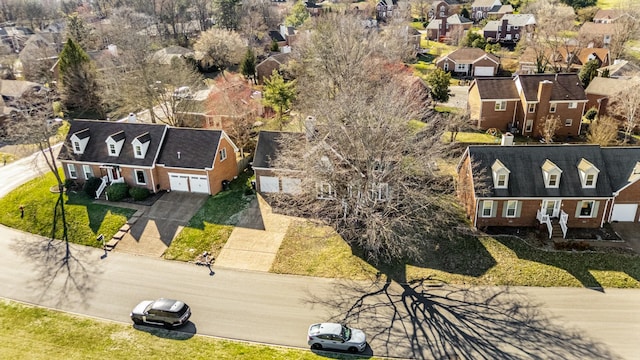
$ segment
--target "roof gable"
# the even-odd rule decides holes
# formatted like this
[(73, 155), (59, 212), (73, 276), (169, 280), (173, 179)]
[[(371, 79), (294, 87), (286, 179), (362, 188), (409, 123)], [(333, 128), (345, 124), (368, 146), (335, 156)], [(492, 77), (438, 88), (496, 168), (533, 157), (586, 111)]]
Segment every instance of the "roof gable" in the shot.
[(508, 99), (519, 100), (518, 92), (513, 79), (504, 77), (497, 77), (493, 78), (490, 77), (486, 78), (476, 78), (472, 86), (476, 86), (478, 90), (481, 100), (503, 100)]
[(163, 143), (157, 163), (166, 167), (198, 169), (209, 169), (213, 168), (214, 163), (222, 136), (222, 130), (193, 129), (189, 128), (168, 128), (166, 136)]
[(577, 73), (566, 73), (564, 74), (532, 74), (528, 75), (522, 74), (517, 76), (515, 80), (524, 93), (526, 100), (534, 102), (538, 100), (538, 95), (539, 83), (545, 81), (552, 82), (551, 101), (587, 101), (585, 92)]

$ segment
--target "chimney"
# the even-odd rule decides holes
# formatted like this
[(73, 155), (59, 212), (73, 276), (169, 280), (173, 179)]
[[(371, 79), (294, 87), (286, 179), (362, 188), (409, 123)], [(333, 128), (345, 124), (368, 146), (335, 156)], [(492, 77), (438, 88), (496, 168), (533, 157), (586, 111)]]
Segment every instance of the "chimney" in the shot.
[(177, 154), (177, 158), (180, 159), (181, 157), (181, 152), (178, 151)]
[(137, 121), (137, 117), (135, 113), (130, 113), (128, 116), (128, 122), (131, 123), (136, 123)]
[(508, 132), (507, 132), (503, 134), (501, 140), (501, 146), (512, 146), (513, 144), (514, 136), (512, 133)]
[(537, 96), (538, 102), (544, 104), (544, 103), (548, 103), (551, 97), (552, 90), (553, 86), (553, 82), (548, 80), (544, 80), (544, 81), (539, 82), (539, 84)]

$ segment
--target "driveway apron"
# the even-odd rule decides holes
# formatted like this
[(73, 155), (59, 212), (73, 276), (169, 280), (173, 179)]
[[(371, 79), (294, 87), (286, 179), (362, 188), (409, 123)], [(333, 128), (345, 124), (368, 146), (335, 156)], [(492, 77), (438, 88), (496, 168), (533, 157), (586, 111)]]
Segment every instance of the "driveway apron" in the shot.
[(120, 241), (115, 249), (116, 251), (148, 256), (161, 257), (173, 240), (201, 207), (207, 199), (209, 195), (181, 192), (170, 192), (165, 194), (151, 206), (137, 219), (133, 219), (130, 229)]

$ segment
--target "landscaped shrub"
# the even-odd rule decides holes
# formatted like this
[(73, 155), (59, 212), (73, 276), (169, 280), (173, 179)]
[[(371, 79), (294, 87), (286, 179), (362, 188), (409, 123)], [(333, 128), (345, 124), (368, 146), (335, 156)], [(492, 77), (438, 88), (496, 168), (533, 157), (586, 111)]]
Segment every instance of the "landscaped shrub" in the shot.
[(125, 183), (114, 183), (107, 187), (106, 191), (107, 197), (109, 201), (120, 201), (128, 196), (129, 190), (129, 186)]
[(586, 242), (584, 241), (566, 241), (562, 242), (558, 242), (554, 243), (554, 246), (556, 250), (564, 250), (568, 251), (572, 250), (579, 251), (585, 251), (592, 250), (591, 246)]
[(88, 196), (93, 198), (96, 196), (96, 192), (97, 190), (100, 186), (102, 182), (102, 179), (95, 177), (91, 177), (84, 183), (83, 188), (83, 190)]
[(133, 187), (129, 189), (129, 194), (134, 200), (139, 201), (146, 199), (150, 194), (150, 191), (146, 188), (137, 187)]
[(64, 183), (64, 187), (66, 192), (72, 191), (77, 189), (77, 184), (75, 180), (73, 179), (65, 179)]
[(597, 115), (598, 112), (596, 108), (592, 107), (585, 113), (584, 117), (589, 120), (592, 121), (594, 120)]

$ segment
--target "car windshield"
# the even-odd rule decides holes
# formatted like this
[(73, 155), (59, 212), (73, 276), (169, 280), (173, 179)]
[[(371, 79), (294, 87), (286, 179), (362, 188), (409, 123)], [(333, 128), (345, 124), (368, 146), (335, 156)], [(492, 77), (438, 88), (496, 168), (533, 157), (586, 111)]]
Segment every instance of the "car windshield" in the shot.
[(342, 336), (345, 341), (347, 341), (350, 339), (351, 335), (351, 329), (343, 325), (342, 328)]

